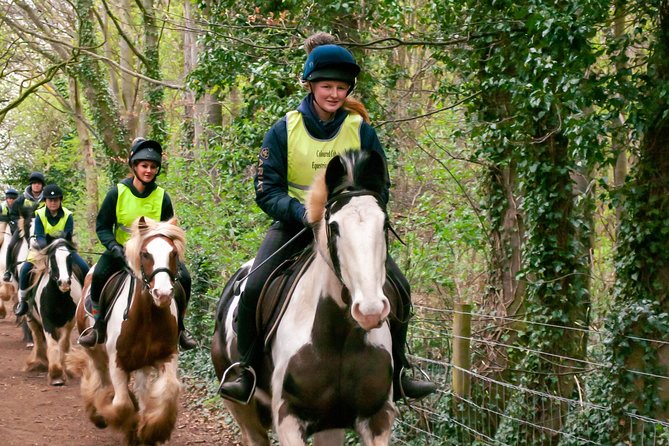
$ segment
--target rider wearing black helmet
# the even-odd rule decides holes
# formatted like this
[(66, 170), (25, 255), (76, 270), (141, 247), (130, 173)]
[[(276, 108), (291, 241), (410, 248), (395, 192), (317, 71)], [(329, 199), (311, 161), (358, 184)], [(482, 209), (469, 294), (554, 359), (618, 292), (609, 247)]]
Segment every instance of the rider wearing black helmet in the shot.
[(14, 233), (17, 226), (18, 215), (13, 207), (14, 202), (18, 197), (18, 191), (10, 186), (5, 192), (5, 200), (0, 205), (0, 222), (6, 222), (10, 226), (11, 234)]
[[(23, 194), (15, 200), (11, 211), (18, 217), (23, 217), (24, 221), (24, 233), (27, 238), (30, 231), (30, 224), (35, 215), (35, 211), (44, 206), (42, 191), (45, 184), (45, 176), (40, 172), (32, 172), (29, 177), (29, 186), (26, 187)], [(13, 235), (7, 250), (6, 257), (6, 270), (2, 279), (7, 282), (11, 281), (13, 271), (16, 263), (13, 254), (14, 247), (20, 238), (19, 231), (15, 231)]]
[[(63, 193), (60, 187), (55, 184), (48, 184), (43, 191), (45, 206), (36, 211), (34, 234), (35, 238), (29, 252), (27, 260), (22, 264), (19, 274), (19, 301), (15, 311), (16, 316), (21, 316), (27, 313), (29, 308), (27, 296), (30, 283), (30, 276), (33, 266), (33, 262), (36, 251), (44, 248), (55, 239), (62, 238), (72, 242), (74, 227), (74, 222), (72, 212), (62, 206)], [(81, 270), (81, 278), (85, 277), (90, 267), (77, 252), (73, 251), (71, 255), (72, 260)]]
[[(311, 230), (298, 234), (306, 225), (304, 199), (316, 172), (326, 165), (333, 156), (350, 149), (376, 151), (385, 158), (385, 154), (363, 104), (349, 97), (355, 86), (360, 69), (352, 54), (340, 45), (328, 44), (304, 46), (310, 51), (304, 66), (302, 80), (309, 93), (298, 107), (276, 122), (265, 136), (259, 155), (255, 180), (256, 202), (274, 221), (259, 249), (238, 306), (238, 330), (237, 345), (240, 355), (241, 371), (234, 381), (222, 383), (218, 390), (223, 398), (246, 404), (253, 394), (255, 387), (255, 375), (253, 367), (257, 365), (262, 341), (256, 332), (255, 313), (260, 292), (271, 272), (285, 260), (302, 251), (314, 239)], [(429, 382), (411, 380), (400, 372), (409, 365), (404, 353), (404, 347), (408, 323), (392, 328), (396, 395), (419, 398), (435, 391), (435, 385)], [(387, 271), (405, 292), (403, 297), (406, 315), (410, 310), (409, 284), (393, 260), (388, 256)], [(382, 197), (384, 204), (388, 199), (387, 188)], [(299, 234), (297, 238), (286, 244), (290, 239)]]
[[(134, 220), (142, 215), (158, 221), (166, 221), (173, 217), (174, 211), (171, 200), (167, 192), (154, 181), (160, 172), (162, 164), (162, 146), (156, 141), (136, 137), (131, 147), (128, 162), (132, 175), (124, 179), (108, 192), (98, 212), (96, 223), (96, 232), (100, 241), (107, 249), (101, 256), (94, 268), (90, 291), (95, 322), (91, 330), (83, 332), (79, 338), (79, 344), (85, 347), (92, 347), (105, 341), (106, 322), (104, 318), (105, 310), (102, 306), (100, 300), (102, 289), (109, 278), (116, 272), (122, 269), (126, 264), (123, 247), (130, 237), (130, 228)], [(191, 349), (198, 345), (185, 331), (183, 321), (191, 290), (191, 277), (184, 264), (179, 263), (179, 280), (185, 291), (185, 301), (177, 300), (179, 312), (178, 324), (180, 332), (179, 343), (182, 349)]]

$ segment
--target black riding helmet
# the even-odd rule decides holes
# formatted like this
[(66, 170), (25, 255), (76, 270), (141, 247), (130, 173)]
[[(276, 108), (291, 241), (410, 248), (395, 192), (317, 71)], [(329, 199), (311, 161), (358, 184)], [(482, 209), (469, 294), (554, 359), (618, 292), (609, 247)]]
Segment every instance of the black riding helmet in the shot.
[(45, 179), (44, 175), (40, 172), (32, 172), (29, 177), (29, 184), (30, 184), (38, 182), (42, 184), (43, 186), (45, 183)]
[[(156, 141), (139, 137), (134, 140), (132, 144), (128, 161), (130, 168), (134, 171), (135, 164), (140, 161), (152, 161), (158, 164), (158, 170), (152, 182), (154, 182), (156, 177), (160, 174), (162, 165), (162, 146)], [(137, 177), (139, 181), (146, 185), (147, 183)]]
[(160, 168), (162, 161), (162, 146), (157, 141), (144, 139), (144, 138), (139, 137), (134, 140), (130, 150), (129, 163), (131, 167), (137, 162), (144, 160), (153, 161), (157, 163)]
[(346, 49), (338, 45), (330, 44), (317, 46), (313, 49), (306, 60), (302, 77), (302, 81), (336, 80), (344, 82), (350, 85), (348, 95), (352, 92), (355, 86), (356, 78), (360, 72), (360, 68), (357, 64), (352, 54)]
[(58, 185), (54, 184), (50, 184), (46, 186), (45, 185), (42, 196), (46, 199), (50, 198), (54, 199), (55, 198), (63, 198), (63, 193), (61, 189)]
[(18, 192), (16, 189), (9, 187), (5, 192), (5, 197), (8, 198), (18, 198), (19, 193)]

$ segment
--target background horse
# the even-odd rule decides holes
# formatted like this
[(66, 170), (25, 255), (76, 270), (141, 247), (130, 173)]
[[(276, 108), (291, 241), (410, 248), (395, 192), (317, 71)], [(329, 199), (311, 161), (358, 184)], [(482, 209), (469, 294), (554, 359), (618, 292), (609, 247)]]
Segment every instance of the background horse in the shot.
[[(331, 160), (324, 175), (320, 176), (312, 186), (308, 201), (308, 218), (313, 224), (315, 257), (295, 284), (284, 314), (270, 342), (270, 349), (258, 371), (256, 394), (248, 405), (224, 401), (240, 426), (245, 445), (270, 445), (267, 432), (272, 421), (281, 445), (306, 445), (306, 438), (313, 434), (314, 444), (343, 444), (345, 428), (354, 428), (365, 445), (384, 445), (389, 443), (396, 410), (392, 400), (392, 373), (391, 336), (386, 320), (391, 307), (382, 290), (385, 278), (387, 216), (380, 197), (385, 187), (386, 172), (385, 161), (375, 152), (350, 152)], [(228, 366), (238, 360), (232, 317), (238, 302), (240, 287), (233, 283), (247, 273), (239, 270), (225, 288), (219, 302), (211, 355), (219, 380)]]
[[(21, 217), (18, 221), (18, 228), (20, 240), (15, 244), (12, 255), (15, 260), (14, 267), (12, 271), (12, 281), (6, 282), (0, 279), (0, 301), (7, 302), (11, 302), (10, 308), (13, 309), (18, 302), (18, 272), (22, 264), (27, 258), (29, 251), (29, 246), (30, 234), (34, 232), (34, 218), (31, 219), (28, 232), (25, 231), (24, 219)], [(2, 265), (2, 274), (4, 274), (6, 267), (6, 250), (8, 249), (11, 238), (11, 232), (8, 224), (6, 229), (3, 233), (3, 243), (0, 249), (0, 265)], [(26, 318), (24, 316), (17, 318), (17, 324), (20, 325), (23, 332), (23, 339), (27, 344), (27, 348), (32, 348), (33, 344), (32, 333), (26, 322)]]
[(67, 377), (65, 362), (65, 355), (69, 352), (71, 332), (74, 327), (74, 316), (76, 307), (82, 296), (83, 274), (77, 267), (75, 273), (71, 256), (75, 248), (72, 243), (64, 239), (56, 239), (36, 255), (32, 272), (34, 296), (34, 304), (27, 315), (28, 323), (33, 335), (34, 343), (31, 354), (27, 360), (25, 370), (40, 370), (48, 365), (48, 384), (57, 386), (65, 384)]
[[(184, 293), (177, 277), (178, 263), (184, 260), (185, 234), (173, 218), (168, 222), (157, 222), (141, 216), (133, 225), (131, 238), (124, 248), (131, 273), (123, 272), (119, 289), (109, 285), (114, 279), (109, 280), (100, 299), (106, 299), (106, 294), (113, 294), (114, 301), (108, 305), (107, 341), (91, 349), (79, 349), (67, 358), (82, 374), (81, 389), (89, 419), (98, 427), (110, 426), (124, 433), (126, 444), (154, 444), (168, 441), (176, 423), (180, 383), (177, 375), (178, 361), (177, 344), (178, 338), (176, 292)], [(76, 322), (80, 332), (93, 324), (93, 318), (86, 314), (83, 299), (77, 309)], [(85, 296), (90, 285), (92, 269), (87, 277), (84, 289)], [(131, 375), (134, 379), (132, 389), (129, 386)]]
[[(18, 301), (16, 289), (10, 286), (3, 286), (0, 283), (0, 318), (5, 318), (7, 313), (12, 310)], [(0, 222), (0, 277), (3, 275), (6, 269), (6, 254), (12, 235), (10, 225), (6, 222)]]

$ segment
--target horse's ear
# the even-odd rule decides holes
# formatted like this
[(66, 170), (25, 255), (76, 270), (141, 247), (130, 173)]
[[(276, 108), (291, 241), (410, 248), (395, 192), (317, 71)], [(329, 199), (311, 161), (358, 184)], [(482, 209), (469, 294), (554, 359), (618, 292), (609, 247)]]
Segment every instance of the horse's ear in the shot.
[(355, 183), (363, 188), (377, 193), (381, 196), (389, 181), (387, 166), (386, 161), (382, 155), (375, 151), (366, 151), (360, 160), (360, 164), (356, 166), (355, 177)]
[(149, 227), (146, 221), (144, 216), (140, 216), (137, 225), (138, 229), (140, 233), (141, 233), (147, 230)]
[(330, 160), (326, 169), (325, 178), (325, 183), (329, 194), (338, 188), (345, 180), (347, 173), (346, 164), (345, 166), (344, 160), (339, 154)]
[(172, 224), (170, 225), (178, 226), (178, 220), (176, 216), (174, 216), (168, 220), (167, 223)]

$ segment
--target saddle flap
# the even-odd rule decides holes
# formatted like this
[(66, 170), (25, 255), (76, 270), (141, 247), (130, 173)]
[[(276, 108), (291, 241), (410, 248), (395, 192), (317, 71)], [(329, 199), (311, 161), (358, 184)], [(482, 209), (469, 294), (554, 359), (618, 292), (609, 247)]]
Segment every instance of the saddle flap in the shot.
[[(122, 270), (114, 273), (105, 284), (102, 290), (100, 298), (101, 302), (100, 301), (101, 308), (109, 309), (104, 316), (104, 319), (107, 320), (109, 316), (110, 312), (119, 296), (119, 292), (128, 275), (126, 271)], [(92, 301), (90, 297), (90, 287), (89, 287), (85, 296), (84, 305), (87, 315), (92, 316)]]
[(264, 344), (266, 351), (284, 313), (291, 296), (294, 288), (300, 278), (315, 256), (311, 249), (307, 248), (299, 255), (285, 261), (274, 270), (266, 282), (261, 292), (258, 302), (256, 313), (256, 318), (257, 332), (264, 335)]

